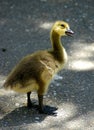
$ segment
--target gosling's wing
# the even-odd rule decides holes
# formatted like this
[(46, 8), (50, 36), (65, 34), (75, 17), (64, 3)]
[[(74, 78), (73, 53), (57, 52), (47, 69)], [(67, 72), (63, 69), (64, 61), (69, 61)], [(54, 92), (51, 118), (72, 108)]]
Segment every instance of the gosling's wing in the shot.
[(18, 83), (23, 84), (28, 80), (31, 78), (32, 79), (36, 78), (35, 77), (35, 75), (39, 74), (37, 73), (40, 69), (41, 67), (38, 61), (38, 60), (34, 54), (33, 55), (29, 55), (23, 58), (13, 69), (8, 76), (4, 84), (4, 87), (7, 88), (11, 86), (11, 87)]
[(25, 83), (26, 85), (28, 81), (33, 80), (38, 81), (36, 82), (41, 81), (42, 81), (46, 83), (46, 81), (50, 81), (52, 78), (55, 72), (58, 67), (58, 65), (52, 54), (47, 51), (39, 51), (39, 52), (32, 54), (34, 55), (29, 55), (25, 57), (16, 65), (7, 78), (4, 85), (6, 89), (7, 88), (10, 86), (12, 87), (16, 85), (14, 84), (20, 84), (21, 86), (25, 86)]

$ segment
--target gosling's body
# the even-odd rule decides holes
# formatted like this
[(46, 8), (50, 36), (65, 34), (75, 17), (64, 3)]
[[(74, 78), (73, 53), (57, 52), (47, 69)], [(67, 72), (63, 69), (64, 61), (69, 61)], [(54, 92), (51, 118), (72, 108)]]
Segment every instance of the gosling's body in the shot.
[(67, 59), (67, 55), (66, 52), (64, 52), (66, 56), (66, 58), (62, 56), (62, 57), (59, 62), (58, 58), (57, 60), (58, 52), (55, 55), (54, 52), (50, 50), (48, 51), (44, 50), (46, 51), (40, 51), (31, 55), (29, 55), (23, 58), (19, 63), (13, 70), (8, 77), (6, 81), (5, 86), (7, 86), (7, 88), (9, 88), (17, 92), (26, 93), (32, 91), (38, 91), (38, 94), (43, 95), (47, 90), (50, 82), (55, 74), (56, 73), (62, 68)]
[[(51, 31), (51, 35), (50, 33), (52, 45), (53, 48), (49, 50), (45, 50), (36, 52), (23, 58), (12, 71), (9, 75), (4, 85), (6, 87), (4, 88), (9, 88), (17, 92), (23, 93), (27, 93), (28, 97), (28, 102), (30, 106), (30, 94), (32, 91), (36, 91), (38, 94), (40, 111), (42, 114), (43, 110), (43, 96), (48, 89), (48, 87), (52, 79), (56, 73), (62, 69), (67, 60), (67, 55), (65, 50), (61, 44), (60, 39), (62, 35), (65, 35), (69, 33), (68, 32), (67, 30), (69, 30), (69, 25), (66, 23), (62, 21), (59, 21), (55, 23)], [(71, 34), (72, 34), (72, 30), (71, 32), (69, 32)], [(65, 34), (65, 30), (67, 33)]]

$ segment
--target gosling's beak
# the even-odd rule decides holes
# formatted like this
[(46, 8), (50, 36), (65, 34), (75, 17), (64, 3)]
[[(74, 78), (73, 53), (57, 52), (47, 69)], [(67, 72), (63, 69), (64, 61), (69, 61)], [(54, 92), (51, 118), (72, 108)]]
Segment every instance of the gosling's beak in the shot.
[(71, 36), (75, 33), (70, 29), (68, 29), (65, 33), (66, 35)]

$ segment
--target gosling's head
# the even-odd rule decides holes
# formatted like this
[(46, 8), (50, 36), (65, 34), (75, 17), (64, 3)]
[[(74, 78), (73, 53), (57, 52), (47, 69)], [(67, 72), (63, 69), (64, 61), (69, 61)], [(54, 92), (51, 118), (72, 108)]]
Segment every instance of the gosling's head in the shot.
[(61, 21), (56, 21), (52, 28), (52, 32), (58, 34), (60, 36), (72, 36), (74, 33), (70, 28), (69, 24), (67, 22)]

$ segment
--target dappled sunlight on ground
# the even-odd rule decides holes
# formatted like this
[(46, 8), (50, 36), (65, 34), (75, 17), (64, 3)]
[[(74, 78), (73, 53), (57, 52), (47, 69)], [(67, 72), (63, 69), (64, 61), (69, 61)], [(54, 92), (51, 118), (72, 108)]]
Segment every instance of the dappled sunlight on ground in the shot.
[(94, 112), (89, 112), (88, 114), (79, 116), (75, 118), (74, 118), (71, 120), (65, 123), (65, 128), (67, 128), (67, 130), (93, 130), (94, 128)]
[(43, 22), (45, 23), (40, 23), (39, 27), (43, 29), (51, 29), (51, 28), (53, 24), (53, 22)]
[[(64, 121), (68, 120), (69, 119), (77, 114), (77, 109), (76, 105), (72, 104), (74, 103), (68, 102), (69, 103), (64, 102), (66, 103), (60, 104), (58, 111), (57, 109), (57, 118), (56, 116), (57, 120), (59, 120), (62, 121), (60, 120)], [(61, 118), (62, 119), (60, 119), (60, 118)]]
[(7, 91), (2, 88), (0, 90), (0, 96), (4, 96), (6, 93), (6, 96), (10, 94), (10, 95), (15, 93), (12, 91)]
[(0, 86), (2, 86), (5, 80), (5, 77), (7, 76), (0, 75)]
[(49, 117), (45, 118), (46, 119), (42, 122), (41, 122), (40, 126), (41, 125), (45, 124), (44, 128), (46, 125), (50, 126), (50, 128), (53, 126), (55, 126), (59, 128), (59, 125), (61, 122), (62, 126), (66, 123), (64, 122), (66, 122), (70, 119), (74, 117), (77, 113), (77, 108), (74, 104), (69, 102), (70, 103), (64, 103), (59, 105), (58, 108), (57, 112), (57, 116), (55, 117), (47, 116)]
[(63, 108), (58, 110), (58, 115), (55, 119), (54, 118), (52, 123), (54, 126), (54, 121), (57, 121), (57, 125), (59, 129), (59, 125), (58, 125), (61, 121), (62, 125), (62, 128), (68, 130), (90, 130), (88, 129), (92, 130), (94, 130), (90, 128), (94, 128), (94, 112), (89, 112), (88, 114), (84, 115), (78, 115), (78, 112), (75, 105), (70, 103), (66, 104), (68, 103), (66, 103), (64, 104), (65, 108), (61, 107)]
[(90, 70), (94, 69), (94, 62), (88, 61), (89, 60), (85, 61), (83, 60), (79, 60), (77, 61), (73, 61), (72, 64), (72, 69), (79, 70), (79, 71), (82, 70), (82, 71), (86, 70)]
[(70, 64), (69, 62), (69, 68), (67, 69), (81, 71), (85, 71), (86, 69), (86, 71), (94, 69), (94, 43), (87, 43), (89, 44), (85, 43), (76, 42), (72, 43), (72, 44), (70, 48), (72, 49), (70, 49), (71, 51), (71, 55), (69, 56), (69, 60)]

